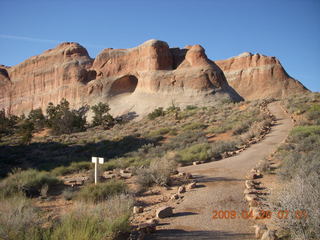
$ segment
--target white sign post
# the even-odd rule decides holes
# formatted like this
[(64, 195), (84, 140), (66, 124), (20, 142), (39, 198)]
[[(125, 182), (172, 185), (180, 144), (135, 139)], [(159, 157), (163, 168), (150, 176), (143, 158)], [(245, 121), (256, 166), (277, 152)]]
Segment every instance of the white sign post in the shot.
[(98, 164), (103, 164), (104, 162), (104, 158), (92, 157), (92, 163), (95, 163), (95, 184), (97, 184), (98, 180)]

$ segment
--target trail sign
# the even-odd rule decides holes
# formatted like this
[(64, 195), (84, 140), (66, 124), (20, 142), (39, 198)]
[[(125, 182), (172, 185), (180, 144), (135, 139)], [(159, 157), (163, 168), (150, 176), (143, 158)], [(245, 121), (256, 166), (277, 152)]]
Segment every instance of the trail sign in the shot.
[(95, 163), (95, 184), (97, 184), (98, 180), (98, 164), (103, 164), (104, 162), (104, 158), (96, 157), (92, 157), (92, 163)]

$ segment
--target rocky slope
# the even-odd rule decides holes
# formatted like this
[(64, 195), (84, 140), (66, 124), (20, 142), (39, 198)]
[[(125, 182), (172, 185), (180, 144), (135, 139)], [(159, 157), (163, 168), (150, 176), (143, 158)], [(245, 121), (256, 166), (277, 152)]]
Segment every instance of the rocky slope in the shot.
[(290, 77), (286, 72), (279, 61), (279, 60), (274, 57), (270, 57), (258, 54), (253, 54), (246, 52), (237, 56), (224, 60), (214, 61), (223, 71), (228, 82), (244, 99), (248, 100), (259, 99), (268, 97), (283, 98), (291, 94), (302, 93), (308, 91), (300, 82)]
[(185, 49), (169, 48), (167, 43), (156, 40), (150, 40), (139, 46), (131, 49), (105, 49), (94, 59), (90, 58), (85, 48), (76, 43), (63, 43), (52, 49), (12, 67), (0, 66), (0, 108), (4, 108), (9, 112), (15, 114), (27, 113), (32, 109), (40, 107), (44, 110), (49, 102), (57, 103), (64, 97), (70, 102), (72, 107), (78, 107), (84, 104), (94, 104), (100, 101), (107, 102), (111, 105), (114, 114), (121, 114), (133, 111), (142, 114), (152, 111), (156, 107), (161, 106), (165, 107), (172, 104), (181, 105), (195, 104), (204, 105), (215, 103), (217, 99), (226, 98), (237, 100), (242, 99), (228, 84), (221, 70), (212, 62), (208, 59), (203, 48), (198, 45), (192, 46)]

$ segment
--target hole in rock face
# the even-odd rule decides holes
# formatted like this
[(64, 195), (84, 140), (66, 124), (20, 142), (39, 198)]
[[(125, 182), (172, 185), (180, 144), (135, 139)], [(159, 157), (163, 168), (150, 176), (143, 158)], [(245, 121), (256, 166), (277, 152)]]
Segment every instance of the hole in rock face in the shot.
[(110, 90), (110, 95), (113, 96), (126, 93), (133, 93), (135, 90), (138, 83), (138, 79), (134, 76), (132, 75), (128, 75), (115, 80), (112, 84)]

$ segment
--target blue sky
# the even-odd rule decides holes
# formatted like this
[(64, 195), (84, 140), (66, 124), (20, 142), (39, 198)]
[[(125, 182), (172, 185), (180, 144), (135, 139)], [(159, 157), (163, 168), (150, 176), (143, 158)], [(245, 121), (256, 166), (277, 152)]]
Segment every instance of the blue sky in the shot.
[(90, 56), (94, 57), (104, 48), (127, 48), (136, 46), (149, 39), (158, 39), (166, 41), (172, 47), (184, 47), (185, 45), (200, 44), (204, 47), (209, 58), (215, 60), (228, 58), (246, 51), (277, 57), (290, 75), (299, 80), (310, 89), (314, 91), (320, 91), (320, 65), (319, 61), (320, 47), (320, 0), (219, 0), (118, 0), (34, 0), (30, 1), (22, 0), (0, 0), (1, 13), (0, 18), (1, 25), (0, 32), (0, 64), (12, 66), (32, 56), (39, 54), (45, 50), (55, 47), (59, 42), (68, 41), (78, 42), (88, 49)]

